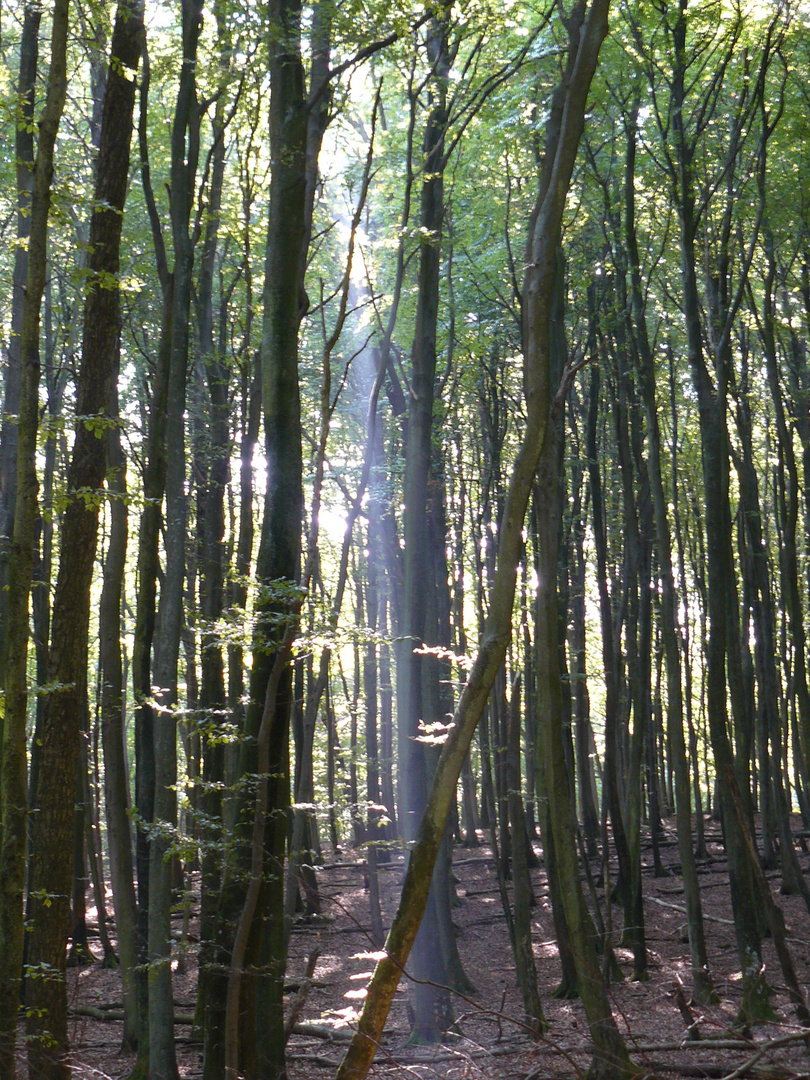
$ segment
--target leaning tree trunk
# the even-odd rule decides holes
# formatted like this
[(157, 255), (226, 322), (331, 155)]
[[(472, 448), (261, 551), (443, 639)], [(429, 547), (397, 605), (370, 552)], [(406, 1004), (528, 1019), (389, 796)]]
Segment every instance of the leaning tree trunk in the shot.
[[(549, 125), (543, 181), (531, 219), (529, 264), (525, 292), (527, 339), (524, 379), (527, 421), (509, 483), (500, 534), (498, 566), (479, 650), (458, 704), (433, 780), (430, 796), (407, 871), (399, 907), (386, 942), (386, 955), (377, 964), (354, 1038), (338, 1072), (338, 1080), (362, 1080), (368, 1073), (403, 969), (411, 949), (427, 902), (432, 872), (462, 766), (509, 643), (517, 569), (521, 557), (523, 520), (546, 436), (555, 388), (550, 383), (549, 314), (562, 216), (584, 121), (587, 96), (607, 27), (607, 1), (595, 0), (586, 17), (584, 6), (577, 7), (569, 25), (570, 50), (565, 82), (558, 90)], [(599, 1075), (625, 1076), (630, 1065), (616, 1027), (606, 1035), (596, 1029), (599, 1061), (605, 1061)]]
[[(109, 421), (113, 382), (117, 369), (120, 299), (118, 290), (108, 286), (118, 275), (121, 230), (128, 177), (135, 83), (129, 75), (138, 67), (143, 25), (138, 6), (127, 3), (117, 11), (102, 122), (88, 261), (88, 290), (85, 303), (81, 364), (77, 384), (77, 425), (67, 484), (69, 499), (62, 522), (60, 562), (54, 602), (49, 677), (60, 690), (48, 696), (41, 733), (41, 765), (33, 842), (30, 916), (33, 924), (28, 962), (33, 965), (45, 964), (64, 975), (71, 869), (64, 856), (71, 839), (76, 763), (82, 717), (82, 694), (86, 683), (90, 593), (97, 539), (98, 500), (84, 495), (98, 492), (104, 482), (107, 459), (99, 442)], [(31, 1074), (56, 1080), (68, 1076), (66, 986), (63, 978), (31, 980), (28, 998), (29, 1065)], [(66, 11), (59, 9), (61, 31), (66, 32)], [(64, 101), (64, 68), (58, 75)]]

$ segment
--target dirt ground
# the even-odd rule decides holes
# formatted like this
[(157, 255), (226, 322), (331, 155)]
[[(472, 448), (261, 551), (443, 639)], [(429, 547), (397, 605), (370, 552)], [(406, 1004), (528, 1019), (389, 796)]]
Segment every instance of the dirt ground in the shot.
[[(627, 977), (611, 987), (615, 1018), (645, 1076), (796, 1078), (810, 1075), (810, 1056), (796, 1036), (799, 1027), (770, 941), (764, 947), (767, 977), (774, 990), (775, 1022), (757, 1026), (747, 1041), (732, 1027), (741, 999), (741, 983), (731, 920), (725, 861), (715, 825), (709, 828), (709, 857), (699, 868), (712, 976), (722, 999), (716, 1007), (692, 1007), (698, 1039), (689, 1039), (678, 1001), (680, 983), (689, 997), (689, 963), (674, 823), (670, 823), (661, 849), (669, 876), (654, 878), (649, 851), (644, 858), (645, 913), (650, 964), (650, 981), (632, 983), (630, 953), (615, 950)], [(521, 1009), (507, 929), (488, 846), (472, 850), (456, 849), (454, 864), (460, 903), (453, 913), (461, 955), (476, 992), (454, 1002), (459, 1037), (438, 1048), (408, 1049), (407, 980), (401, 985), (372, 1075), (393, 1080), (495, 1080), (539, 1080), (582, 1076), (590, 1061), (588, 1033), (580, 1003), (551, 997), (560, 976), (544, 869), (533, 871), (537, 905), (533, 912), (535, 957), (549, 1032), (542, 1042), (532, 1042), (521, 1027)], [(362, 855), (345, 851), (328, 857), (318, 876), (324, 912), (322, 920), (298, 923), (292, 934), (288, 979), (298, 979), (313, 948), (320, 949), (313, 985), (288, 1051), (290, 1080), (325, 1080), (333, 1074), (344, 1050), (371, 966), (368, 893), (363, 888)], [(112, 1009), (121, 999), (119, 975), (96, 964), (69, 972), (74, 1076), (82, 1080), (123, 1079), (132, 1067), (132, 1057), (120, 1051), (120, 1023), (91, 1016)], [(803, 987), (810, 977), (810, 918), (801, 898), (778, 896), (779, 875), (768, 876), (786, 918), (794, 963)], [(201, 1047), (190, 1039), (188, 1022), (177, 1025), (177, 1048), (182, 1078), (201, 1077)], [(196, 970), (193, 943), (187, 952), (185, 974), (175, 973), (176, 1010), (181, 1017), (193, 1011)], [(385, 925), (395, 911), (402, 857), (380, 873)], [(613, 938), (617, 942), (621, 912), (612, 906)]]

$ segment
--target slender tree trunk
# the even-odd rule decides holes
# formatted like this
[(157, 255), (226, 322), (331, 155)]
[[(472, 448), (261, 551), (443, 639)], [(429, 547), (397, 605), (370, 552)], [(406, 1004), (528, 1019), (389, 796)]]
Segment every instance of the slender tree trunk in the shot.
[(204, 483), (198, 497), (198, 524), (201, 528), (199, 569), (201, 614), (204, 624), (200, 653), (201, 670), (199, 707), (207, 722), (199, 735), (202, 762), (199, 789), (196, 793), (197, 823), (202, 838), (201, 883), (200, 964), (198, 984), (198, 1015), (203, 1017), (204, 1056), (207, 1075), (222, 1067), (223, 1047), (222, 1023), (227, 983), (224, 971), (228, 959), (222, 947), (226, 929), (222, 926), (219, 899), (227, 834), (222, 820), (226, 749), (223, 738), (227, 703), (223, 649), (216, 627), (224, 612), (226, 559), (225, 544), (225, 494), (229, 476), (230, 439), (228, 390), (229, 373), (223, 352), (224, 343), (215, 339), (214, 285), (219, 238), (226, 151), (225, 140), (226, 88), (229, 75), (230, 43), (224, 6), (219, 2), (215, 6), (220, 62), (220, 91), (210, 132), (213, 142), (207, 212), (196, 297), (200, 360), (207, 386)]
[[(594, 534), (597, 557), (597, 582), (599, 593), (606, 694), (605, 709), (604, 797), (610, 817), (619, 868), (617, 890), (623, 903), (627, 925), (633, 926), (631, 907), (632, 879), (631, 856), (625, 825), (624, 812), (620, 791), (620, 746), (619, 689), (620, 664), (611, 597), (608, 589), (607, 550), (607, 538), (602, 481), (597, 454), (597, 433), (601, 380), (599, 368), (595, 363), (591, 370), (586, 446), (588, 457)], [(592, 348), (597, 347), (594, 337)]]
[(175, 1080), (177, 1074), (172, 983), (170, 962), (171, 946), (172, 859), (167, 857), (172, 827), (176, 826), (176, 722), (173, 710), (177, 703), (178, 661), (183, 618), (187, 503), (185, 488), (185, 418), (193, 255), (190, 223), (199, 151), (200, 119), (196, 90), (197, 48), (202, 25), (202, 0), (184, 0), (182, 7), (183, 61), (171, 134), (171, 227), (174, 257), (166, 429), (166, 456), (165, 565), (158, 610), (159, 635), (155, 644), (154, 679), (159, 688), (153, 722), (154, 774), (154, 821), (162, 826), (152, 834), (149, 851), (147, 950), (148, 966), (149, 1080)]
[(93, 963), (94, 958), (88, 945), (86, 914), (86, 894), (89, 880), (85, 839), (85, 819), (88, 809), (86, 798), (87, 752), (87, 723), (88, 715), (86, 675), (80, 691), (80, 727), (78, 736), (73, 805), (72, 840), (72, 893), (70, 903), (70, 921), (68, 965), (82, 966)]
[(594, 765), (596, 749), (590, 717), (590, 705), (586, 669), (586, 567), (584, 547), (586, 519), (586, 508), (583, 504), (582, 488), (584, 483), (580, 468), (572, 480), (573, 492), (571, 540), (569, 563), (570, 648), (575, 751), (580, 811), (588, 856), (595, 857), (598, 853), (599, 822)]
[(522, 997), (526, 1024), (530, 1032), (537, 1036), (541, 1035), (547, 1026), (539, 994), (538, 979), (531, 938), (531, 904), (533, 898), (527, 858), (527, 845), (524, 841), (526, 826), (520, 787), (520, 682), (516, 679), (513, 683), (509, 719), (508, 794), (510, 823), (514, 840), (512, 869), (514, 910), (514, 950), (517, 975)]
[[(108, 487), (111, 494), (110, 515), (110, 537), (105, 561), (99, 615), (99, 645), (101, 676), (101, 718), (108, 847), (120, 966), (123, 986), (124, 1022), (122, 1045), (129, 1050), (136, 1049), (138, 1034), (138, 1011), (136, 974), (137, 954), (136, 928), (137, 908), (133, 877), (133, 857), (128, 774), (125, 749), (124, 715), (125, 701), (121, 649), (121, 610), (127, 543), (126, 462), (121, 447), (120, 430), (117, 425), (106, 432)], [(117, 392), (111, 410), (112, 418), (118, 415)]]
[[(386, 943), (386, 957), (378, 962), (352, 1044), (339, 1069), (338, 1080), (362, 1080), (368, 1073), (402, 971), (426, 906), (433, 867), (463, 762), (509, 643), (517, 568), (521, 555), (523, 519), (546, 435), (554, 392), (549, 367), (549, 315), (563, 207), (584, 122), (586, 100), (601, 44), (607, 30), (607, 4), (597, 0), (585, 17), (584, 7), (577, 8), (577, 17), (568, 23), (571, 45), (565, 83), (558, 90), (548, 128), (547, 153), (542, 184), (530, 225), (530, 255), (525, 294), (527, 333), (526, 365), (524, 374), (527, 421), (508, 488), (499, 543), (498, 569), (478, 654), (463, 690), (434, 777), (431, 794), (407, 870), (399, 908)], [(593, 1072), (600, 1076), (620, 1076), (629, 1072), (629, 1061), (621, 1039), (610, 1018), (602, 1017), (604, 1023), (591, 1027), (597, 1048)], [(568, 835), (569, 850), (576, 865), (574, 838)]]
[(148, 417), (148, 430), (142, 482), (145, 505), (140, 520), (137, 568), (137, 592), (132, 664), (132, 678), (135, 709), (135, 804), (138, 820), (136, 839), (137, 892), (138, 908), (137, 935), (139, 968), (137, 973), (139, 1029), (137, 1070), (145, 1074), (149, 1067), (149, 1018), (148, 949), (150, 840), (148, 831), (154, 819), (155, 780), (154, 711), (152, 692), (152, 655), (157, 613), (157, 582), (160, 569), (159, 548), (166, 477), (166, 438), (167, 406), (171, 353), (171, 326), (173, 307), (173, 278), (168, 270), (165, 246), (151, 184), (147, 120), (150, 71), (148, 51), (144, 45), (138, 129), (142, 183), (151, 224), (157, 269), (162, 289), (162, 306), (159, 344)]
[(661, 584), (661, 627), (667, 671), (668, 728), (675, 779), (675, 796), (678, 831), (678, 845), (685, 898), (694, 995), (702, 1003), (713, 1000), (714, 994), (709, 969), (693, 843), (689, 771), (684, 734), (684, 717), (680, 646), (677, 619), (677, 602), (672, 564), (672, 542), (663, 480), (661, 436), (656, 403), (654, 360), (648, 338), (635, 221), (635, 170), (636, 132), (634, 111), (628, 120), (625, 196), (625, 228), (630, 274), (630, 294), (637, 363), (638, 382), (645, 414), (648, 445), (648, 465), (653, 506), (659, 575)]
[(573, 781), (566, 760), (563, 731), (563, 708), (561, 674), (557, 643), (558, 608), (556, 563), (559, 540), (559, 472), (556, 440), (551, 421), (539, 467), (535, 497), (545, 510), (539, 518), (538, 538), (540, 554), (537, 633), (538, 680), (546, 689), (541, 702), (539, 719), (550, 827), (562, 911), (576, 971), (578, 995), (582, 1001), (594, 1046), (594, 1056), (589, 1072), (590, 1077), (617, 1077), (627, 1074), (632, 1068), (621, 1036), (614, 1022), (596, 951), (596, 937), (581, 885), (576, 843), (575, 801), (572, 797)]
[[(28, 208), (20, 201), (20, 215), (28, 209), (30, 224), (24, 298), (19, 327), (19, 389), (13, 524), (8, 569), (2, 666), (5, 690), (0, 779), (0, 820), (3, 829), (0, 844), (0, 880), (3, 889), (0, 904), (0, 976), (2, 1015), (0, 1030), (0, 1065), (4, 1077), (15, 1077), (14, 1055), (23, 953), (23, 888), (25, 877), (27, 806), (26, 759), (27, 676), (30, 595), (33, 567), (37, 497), (36, 450), (39, 410), (40, 348), (40, 307), (45, 286), (47, 234), (56, 136), (67, 91), (66, 48), (68, 25), (68, 1), (61, 0), (54, 6), (50, 66), (44, 111), (39, 122), (39, 136)], [(24, 62), (34, 67), (25, 73), (24, 93), (33, 95), (33, 80), (36, 67), (36, 47), (29, 37)], [(22, 107), (33, 110), (33, 98)], [(25, 159), (18, 164), (21, 170), (26, 168)]]
[[(15, 126), (15, 146), (17, 216), (11, 291), (11, 316), (9, 340), (4, 371), (2, 426), (0, 430), (0, 656), (5, 656), (8, 621), (8, 577), (17, 490), (17, 466), (18, 442), (16, 418), (19, 412), (21, 387), (21, 335), (28, 269), (28, 241), (31, 225), (30, 209), (34, 178), (34, 115), (36, 79), (42, 6), (30, 0), (25, 4), (19, 51), (19, 66), (16, 90), (19, 121)], [(5, 1009), (0, 1009), (3, 1016), (7, 1015)]]
[[(776, 496), (779, 505), (777, 517), (781, 524), (779, 559), (781, 592), (793, 646), (793, 684), (800, 737), (798, 750), (805, 766), (810, 758), (810, 692), (808, 688), (806, 660), (806, 635), (802, 603), (800, 596), (797, 539), (799, 504), (799, 479), (792, 437), (787, 424), (783, 395), (780, 383), (776, 344), (773, 288), (777, 273), (773, 233), (767, 220), (763, 230), (767, 264), (763, 295), (762, 311), (759, 321), (759, 333), (765, 357), (768, 384), (774, 407), (778, 448), (778, 463), (776, 471)], [(806, 426), (801, 419), (798, 424), (801, 434)], [(759, 196), (764, 200), (764, 189)]]
[(674, 132), (682, 189), (678, 194), (683, 305), (692, 380), (698, 400), (705, 505), (712, 508), (706, 516), (706, 540), (709, 630), (707, 653), (707, 711), (721, 803), (737, 946), (743, 973), (743, 1011), (746, 1016), (768, 1015), (768, 992), (762, 971), (759, 917), (756, 906), (753, 872), (734, 798), (738, 791), (738, 773), (728, 735), (726, 661), (734, 643), (728, 641), (729, 589), (736, 580), (731, 547), (731, 524), (729, 498), (729, 456), (726, 397), (728, 377), (725, 355), (717, 355), (717, 385), (713, 386), (704, 357), (703, 337), (696, 271), (695, 244), (697, 231), (692, 171), (693, 147), (684, 131), (686, 3), (682, 0), (674, 35), (676, 62), (673, 97), (676, 108)]
[[(616, 372), (613, 388), (613, 409), (617, 455), (621, 479), (625, 553), (623, 582), (627, 593), (628, 614), (625, 636), (627, 659), (628, 696), (633, 718), (633, 731), (630, 737), (630, 764), (624, 808), (627, 812), (627, 841), (630, 864), (629, 896), (625, 897), (624, 943), (633, 948), (634, 960), (633, 979), (648, 979), (641, 873), (641, 823), (643, 804), (642, 769), (645, 743), (650, 734), (652, 636), (650, 537), (641, 532), (645, 498), (649, 502), (649, 487), (643, 460), (634, 468), (630, 411), (634, 403), (627, 365), (626, 323), (621, 319), (616, 330), (615, 354)], [(627, 310), (626, 266), (623, 245), (619, 247), (614, 285), (620, 311)], [(657, 827), (658, 821), (650, 823), (653, 830)]]

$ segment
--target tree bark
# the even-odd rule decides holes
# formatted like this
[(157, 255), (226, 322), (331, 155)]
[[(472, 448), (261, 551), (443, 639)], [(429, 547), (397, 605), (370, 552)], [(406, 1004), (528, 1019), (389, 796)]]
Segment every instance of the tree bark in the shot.
[(170, 211), (174, 258), (166, 430), (165, 565), (158, 610), (159, 634), (155, 644), (154, 677), (158, 690), (153, 729), (154, 763), (154, 821), (161, 826), (152, 833), (149, 848), (148, 920), (147, 935), (148, 976), (149, 1080), (175, 1080), (177, 1073), (172, 1004), (173, 998), (170, 960), (172, 867), (169, 851), (172, 830), (176, 825), (176, 722), (173, 709), (177, 703), (178, 661), (183, 618), (187, 502), (185, 488), (185, 414), (193, 256), (193, 243), (190, 227), (200, 143), (200, 116), (196, 88), (197, 47), (202, 26), (202, 0), (184, 0), (182, 7), (183, 60), (171, 135), (171, 188)]
[[(254, 829), (263, 831), (264, 868), (252, 867), (252, 876), (259, 872), (263, 920), (253, 922), (252, 879), (236, 932), (251, 930), (251, 970), (237, 975), (238, 954), (232, 955), (230, 981), (236, 977), (241, 989), (242, 1037), (239, 1047), (238, 1018), (230, 1008), (226, 1021), (226, 1076), (253, 1069), (269, 1080), (281, 1080), (286, 1074), (284, 1045), (283, 980), (286, 965), (283, 874), (287, 837), (287, 813), (289, 806), (289, 740), (292, 685), (289, 670), (270, 677), (275, 665), (284, 661), (282, 641), (298, 612), (295, 583), (299, 582), (303, 501), (300, 395), (298, 376), (298, 339), (300, 320), (306, 305), (301, 281), (305, 239), (307, 113), (301, 44), (301, 0), (273, 0), (269, 6), (271, 180), (263, 300), (261, 371), (267, 469), (267, 489), (256, 575), (269, 591), (260, 607), (245, 733), (252, 739), (262, 736), (261, 802), (254, 805)], [(242, 771), (256, 772), (255, 751), (243, 755)], [(230, 985), (227, 1000), (241, 999)]]
[(625, 198), (625, 236), (628, 252), (632, 321), (636, 350), (638, 384), (645, 413), (649, 449), (648, 463), (656, 536), (658, 566), (661, 585), (661, 628), (667, 671), (668, 730), (675, 777), (675, 798), (678, 829), (678, 844), (685, 898), (694, 995), (699, 1002), (710, 1002), (714, 996), (708, 961), (693, 843), (689, 773), (684, 734), (684, 713), (676, 597), (672, 561), (672, 544), (663, 479), (661, 438), (655, 392), (655, 366), (648, 336), (635, 219), (635, 189), (636, 115), (635, 110), (627, 120), (627, 136)]
[[(386, 942), (386, 956), (379, 961), (371, 981), (356, 1035), (339, 1069), (338, 1080), (362, 1080), (370, 1068), (393, 997), (427, 903), (433, 867), (462, 765), (511, 637), (511, 617), (522, 544), (523, 520), (546, 435), (555, 387), (550, 384), (549, 357), (549, 312), (563, 209), (584, 122), (587, 97), (601, 45), (607, 31), (607, 2), (595, 0), (586, 17), (584, 7), (577, 8), (577, 18), (572, 22), (569, 70), (557, 97), (556, 130), (550, 125), (543, 181), (531, 220), (529, 266), (525, 291), (527, 339), (524, 379), (527, 421), (507, 491), (499, 543), (498, 568), (479, 650), (460, 698), (435, 773), (428, 803), (410, 860), (398, 910)], [(599, 1075), (621, 1075), (627, 1072), (626, 1050), (620, 1062)]]
[(743, 973), (743, 1012), (745, 1016), (768, 1015), (768, 993), (762, 970), (760, 931), (753, 872), (740, 817), (735, 813), (734, 795), (739, 793), (739, 764), (745, 753), (733, 754), (728, 735), (726, 666), (729, 662), (729, 676), (735, 666), (729, 659), (736, 643), (729, 639), (729, 620), (737, 617), (737, 605), (730, 603), (732, 589), (736, 600), (736, 581), (731, 544), (731, 521), (729, 495), (729, 445), (727, 419), (728, 358), (726, 354), (728, 335), (726, 327), (715, 350), (716, 386), (712, 382), (704, 356), (704, 340), (696, 270), (697, 220), (693, 173), (694, 133), (685, 131), (686, 89), (686, 2), (681, 0), (672, 36), (675, 65), (672, 88), (674, 110), (673, 135), (678, 166), (678, 188), (675, 192), (680, 225), (682, 300), (691, 375), (698, 403), (705, 505), (711, 508), (705, 522), (708, 588), (707, 711), (721, 803), (737, 946)]
[[(109, 865), (118, 943), (118, 952), (123, 988), (124, 1021), (122, 1044), (128, 1050), (136, 1049), (138, 1036), (137, 966), (137, 907), (133, 875), (134, 871), (129, 789), (125, 745), (125, 699), (121, 649), (121, 609), (127, 545), (126, 462), (121, 446), (120, 430), (117, 426), (106, 432), (107, 466), (107, 482), (111, 497), (110, 512), (110, 535), (105, 559), (99, 615), (99, 652), (101, 675), (101, 698), (100, 702)], [(111, 417), (118, 416), (117, 393), (111, 408)]]
[[(51, 45), (51, 62), (44, 110), (39, 123), (39, 139), (34, 164), (29, 214), (30, 224), (24, 300), (19, 324), (20, 372), (16, 458), (16, 483), (12, 540), (8, 566), (8, 581), (3, 664), (5, 697), (2, 735), (0, 876), (3, 897), (0, 906), (0, 984), (4, 989), (0, 1052), (4, 1077), (15, 1077), (14, 1055), (23, 953), (23, 890), (25, 875), (27, 810), (26, 757), (27, 673), (30, 598), (37, 500), (36, 449), (39, 412), (38, 396), (40, 373), (40, 307), (45, 286), (47, 238), (56, 137), (67, 91), (66, 50), (68, 23), (68, 0), (61, 0), (54, 6)], [(26, 85), (26, 93), (32, 93), (34, 87)]]
[[(99, 506), (107, 461), (98, 444), (109, 424), (113, 380), (116, 374), (120, 300), (118, 289), (108, 286), (118, 275), (121, 229), (127, 185), (135, 83), (128, 75), (137, 68), (142, 40), (142, 19), (138, 6), (123, 3), (117, 11), (103, 114), (90, 241), (88, 292), (85, 301), (81, 365), (77, 385), (77, 423), (67, 485), (70, 498), (63, 519), (59, 572), (54, 600), (49, 677), (61, 689), (48, 697), (41, 734), (41, 768), (32, 849), (30, 917), (33, 923), (28, 962), (35, 967), (44, 963), (64, 976), (68, 924), (69, 865), (63, 857), (71, 838), (76, 763), (82, 716), (82, 696), (86, 682), (90, 588), (95, 558)], [(65, 978), (32, 980), (29, 989), (29, 1069), (35, 1075), (56, 1080), (67, 1077), (67, 1004)], [(55, 27), (66, 33), (67, 9), (58, 6)], [(56, 68), (60, 98), (63, 102), (66, 84), (64, 68)]]
[(20, 120), (15, 126), (16, 191), (17, 207), (16, 238), (11, 289), (11, 321), (4, 377), (2, 423), (0, 431), (0, 656), (5, 655), (8, 611), (8, 577), (17, 489), (17, 453), (18, 443), (16, 418), (20, 404), (21, 380), (21, 333), (28, 268), (28, 243), (31, 222), (30, 211), (34, 172), (34, 114), (36, 78), (39, 48), (39, 30), (42, 13), (42, 5), (30, 1), (25, 4), (19, 52), (20, 57), (16, 90)]

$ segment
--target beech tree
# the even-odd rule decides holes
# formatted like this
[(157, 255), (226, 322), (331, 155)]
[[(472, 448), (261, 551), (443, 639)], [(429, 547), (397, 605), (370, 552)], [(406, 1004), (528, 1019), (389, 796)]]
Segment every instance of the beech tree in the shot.
[[(28, 964), (64, 974), (66, 952), (71, 868), (63, 856), (71, 841), (75, 773), (86, 683), (90, 590), (95, 554), (100, 490), (106, 473), (104, 438), (114, 400), (113, 388), (117, 369), (119, 322), (119, 294), (117, 282), (123, 210), (126, 196), (134, 101), (134, 74), (139, 62), (143, 30), (141, 10), (128, 4), (119, 9), (112, 38), (95, 187), (96, 207), (91, 221), (88, 289), (84, 310), (82, 362), (77, 385), (77, 427), (68, 479), (69, 500), (63, 521), (60, 560), (52, 623), (49, 677), (59, 689), (48, 697), (41, 731), (42, 761), (34, 819), (29, 905), (36, 928), (30, 939)], [(67, 999), (64, 979), (45, 978), (29, 981), (29, 1062), (33, 1074), (58, 1077), (70, 1075), (63, 1057), (67, 1048)]]
[[(3, 900), (0, 921), (0, 966), (4, 990), (0, 1050), (4, 1078), (15, 1076), (15, 1043), (23, 952), (23, 893), (25, 877), (27, 800), (26, 719), (28, 697), (27, 672), (30, 591), (34, 556), (34, 533), (37, 498), (36, 449), (39, 415), (40, 341), (40, 309), (46, 278), (46, 251), (56, 139), (67, 91), (68, 2), (55, 4), (46, 100), (40, 120), (29, 203), (25, 196), (25, 184), (21, 184), (19, 213), (30, 215), (24, 297), (19, 325), (19, 390), (16, 441), (16, 480), (12, 538), (8, 569), (8, 591), (3, 662), (4, 707), (2, 741), (0, 866), (2, 870)], [(33, 111), (32, 53), (38, 26), (38, 19), (29, 24), (22, 84), (24, 117), (29, 124)], [(68, 790), (73, 791), (74, 775), (71, 770)]]
[[(497, 9), (274, 0), (268, 9), (182, 1), (152, 19), (145, 43), (140, 9), (45, 8), (10, 0), (0, 30), (0, 348), (3, 412), (0, 440), (0, 806), (1, 1075), (10, 1076), (23, 996), (32, 1068), (63, 1077), (69, 1072), (64, 965), (98, 953), (85, 916), (92, 877), (101, 948), (121, 961), (125, 1043), (143, 1076), (176, 1077), (175, 967), (199, 972), (194, 1023), (205, 1078), (285, 1076), (287, 1039), (301, 1003), (285, 1003), (289, 945), (304, 919), (330, 916), (320, 859), (366, 862), (370, 936), (383, 951), (341, 1077), (365, 1075), (401, 970), (413, 976), (411, 1038), (438, 1041), (453, 1027), (455, 991), (473, 996), (453, 933), (453, 846), (489, 845), (521, 993), (520, 1023), (537, 1039), (554, 1009), (537, 977), (531, 894), (545, 873), (562, 973), (557, 995), (579, 997), (594, 1048), (593, 1076), (633, 1071), (602, 979), (648, 976), (646, 851), (657, 876), (672, 863), (665, 832), (676, 829), (694, 997), (711, 1010), (721, 989), (703, 922), (698, 871), (719, 814), (730, 871), (744, 1025), (769, 1015), (766, 931), (802, 1025), (808, 1011), (771, 886), (809, 898), (792, 825), (810, 827), (807, 638), (810, 539), (807, 207), (807, 51), (794, 10), (629, 4), (607, 20), (607, 0), (539, 11), (515, 0)], [(386, 943), (381, 868), (397, 848), (408, 866), (399, 909)], [(53, 34), (51, 71), (37, 74), (39, 38)], [(107, 925), (101, 867), (109, 872), (116, 921)], [(138, 162), (124, 153), (137, 122)]]
[[(586, 13), (584, 5), (576, 10), (568, 26), (569, 52), (565, 77), (552, 104), (539, 191), (530, 222), (524, 300), (526, 359), (524, 379), (528, 423), (509, 482), (499, 543), (498, 566), (481, 646), (464, 688), (437, 766), (416, 844), (412, 850), (396, 918), (386, 940), (386, 956), (377, 963), (355, 1037), (337, 1074), (341, 1080), (367, 1075), (397, 985), (427, 903), (431, 876), (461, 767), (508, 644), (522, 526), (534, 478), (545, 445), (553, 445), (549, 421), (557, 390), (551, 378), (550, 315), (558, 243), (564, 204), (584, 123), (587, 98), (600, 48), (607, 31), (607, 5), (596, 3)], [(559, 842), (558, 857), (564, 862), (566, 916), (574, 934), (579, 977), (595, 1047), (593, 1075), (625, 1075), (632, 1068), (613, 1020), (604, 990), (594, 978), (592, 943), (588, 937), (583, 898), (580, 890), (567, 789), (551, 790), (552, 826)], [(547, 762), (559, 784), (565, 784), (561, 747), (553, 732), (558, 720), (552, 722), (551, 749)], [(549, 670), (550, 685), (554, 686), (554, 674)]]

